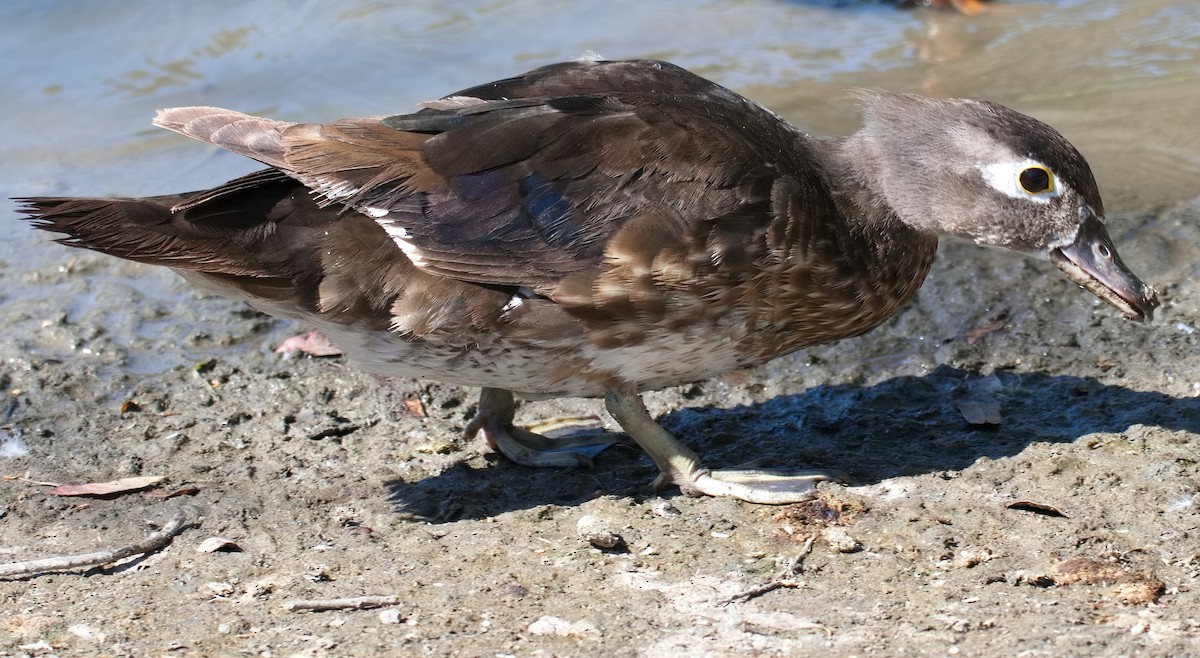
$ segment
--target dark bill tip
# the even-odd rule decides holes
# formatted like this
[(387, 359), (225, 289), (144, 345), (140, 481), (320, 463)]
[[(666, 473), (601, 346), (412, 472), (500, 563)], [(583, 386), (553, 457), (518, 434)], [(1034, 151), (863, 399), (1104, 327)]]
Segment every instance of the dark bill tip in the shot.
[(1128, 319), (1142, 321), (1151, 317), (1154, 309), (1159, 305), (1156, 291), (1136, 277), (1121, 260), (1102, 222), (1093, 212), (1085, 210), (1075, 241), (1071, 244), (1050, 250), (1050, 260), (1071, 279), (1116, 308)]

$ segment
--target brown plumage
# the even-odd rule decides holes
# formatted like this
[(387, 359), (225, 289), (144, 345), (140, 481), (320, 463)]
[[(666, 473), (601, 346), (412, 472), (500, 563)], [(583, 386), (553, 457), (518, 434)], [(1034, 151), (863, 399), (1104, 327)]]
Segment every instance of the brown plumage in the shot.
[[(580, 61), (554, 65), (432, 101), (416, 114), (295, 125), (204, 106), (163, 110), (154, 124), (256, 159), (269, 168), (205, 192), (143, 199), (24, 199), (37, 226), (66, 235), (63, 243), (170, 268), (206, 288), (245, 300), (263, 311), (313, 323), (362, 365), (382, 372), (484, 387), (479, 416), (472, 425), (508, 455), (534, 465), (587, 463), (589, 448), (569, 443), (562, 449), (512, 425), (512, 391), (526, 396), (604, 395), (614, 416), (660, 465), (664, 479), (692, 491), (773, 503), (799, 498), (812, 477), (788, 478), (782, 494), (768, 475), (701, 470), (694, 455), (650, 420), (636, 393), (693, 381), (813, 345), (863, 333), (892, 316), (916, 292), (931, 265), (939, 232), (1044, 255), (1132, 318), (1150, 314), (1155, 297), (1118, 260), (1098, 218), (1103, 210), (1084, 159), (1051, 128), (997, 105), (884, 94), (867, 98), (864, 130), (847, 139), (817, 140), (798, 131), (761, 106), (666, 62)], [(1024, 186), (1029, 167), (1045, 168), (1055, 186), (1031, 192), (1013, 187), (1009, 172)]]

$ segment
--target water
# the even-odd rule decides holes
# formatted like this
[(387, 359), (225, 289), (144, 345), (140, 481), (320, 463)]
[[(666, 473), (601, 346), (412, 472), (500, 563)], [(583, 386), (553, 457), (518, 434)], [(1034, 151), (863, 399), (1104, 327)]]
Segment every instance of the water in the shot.
[[(985, 97), (1037, 116), (1066, 134), (1092, 162), (1111, 218), (1148, 213), (1200, 196), (1200, 136), (1195, 108), (1200, 107), (1200, 3), (1176, 0), (1026, 0), (974, 18), (938, 11), (900, 11), (873, 1), (607, 2), (551, 3), (529, 0), (492, 0), (473, 2), (244, 2), (6, 3), (0, 7), (0, 73), (6, 104), (0, 123), (0, 195), (143, 195), (207, 187), (256, 168), (249, 161), (153, 128), (148, 123), (156, 108), (180, 105), (217, 105), (289, 120), (324, 120), (345, 116), (404, 112), (425, 99), (592, 50), (612, 58), (666, 58), (752, 96), (818, 135), (849, 132), (857, 122), (848, 87), (875, 87), (940, 95)], [(79, 313), (114, 299), (100, 289), (118, 282), (154, 303), (206, 303), (169, 275), (101, 260), (48, 243), (47, 236), (14, 221), (5, 221), (0, 249), (0, 315), (9, 331), (25, 330), (42, 299), (70, 294)], [(179, 341), (162, 322), (147, 320), (124, 328), (169, 344)], [(64, 264), (87, 263), (82, 281), (66, 287), (51, 274)], [(1194, 267), (1191, 247), (1176, 259), (1179, 267)], [(12, 217), (13, 203), (3, 200), (0, 215)]]

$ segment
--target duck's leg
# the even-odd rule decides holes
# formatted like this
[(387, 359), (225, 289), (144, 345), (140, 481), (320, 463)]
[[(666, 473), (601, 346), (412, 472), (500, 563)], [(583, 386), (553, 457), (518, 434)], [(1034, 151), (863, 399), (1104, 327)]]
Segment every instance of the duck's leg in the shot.
[(550, 438), (537, 433), (514, 425), (515, 407), (513, 394), (508, 390), (492, 388), (482, 388), (477, 414), (468, 425), (464, 433), (464, 439), (471, 439), (481, 430), (489, 446), (500, 452), (513, 461), (522, 465), (538, 467), (591, 467), (593, 458), (617, 441), (619, 435), (600, 431), (585, 432), (566, 438)]
[(845, 480), (844, 476), (836, 471), (813, 469), (798, 471), (751, 470), (720, 470), (712, 471), (700, 467), (698, 455), (665, 430), (649, 415), (639, 394), (635, 392), (618, 392), (610, 389), (606, 395), (606, 407), (626, 432), (649, 454), (661, 472), (652, 485), (657, 490), (675, 483), (687, 495), (729, 496), (753, 503), (768, 504), (787, 504), (810, 499), (816, 491), (815, 483), (824, 480)]

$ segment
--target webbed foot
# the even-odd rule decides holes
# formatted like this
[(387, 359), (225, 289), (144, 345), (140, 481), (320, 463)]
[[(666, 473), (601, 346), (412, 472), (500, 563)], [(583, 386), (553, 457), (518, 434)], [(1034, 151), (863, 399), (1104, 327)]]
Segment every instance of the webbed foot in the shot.
[(824, 480), (845, 481), (845, 476), (837, 471), (815, 469), (792, 471), (761, 469), (740, 469), (710, 470), (700, 467), (698, 455), (687, 447), (653, 420), (637, 392), (619, 392), (610, 390), (606, 396), (606, 406), (621, 426), (652, 458), (661, 472), (652, 485), (656, 490), (675, 484), (687, 495), (727, 496), (758, 504), (787, 504), (809, 500), (816, 492), (816, 483)]
[[(471, 439), (481, 431), (488, 445), (516, 463), (534, 467), (591, 467), (594, 459), (599, 453), (619, 440), (621, 435), (603, 431), (599, 424), (590, 419), (558, 419), (536, 425), (526, 429), (514, 425), (515, 405), (512, 392), (503, 389), (483, 388), (477, 413), (464, 432), (464, 438)], [(548, 436), (538, 432), (563, 435), (559, 437)]]
[[(817, 492), (816, 483), (823, 481), (846, 481), (845, 475), (835, 470), (815, 469), (794, 470), (752, 469), (731, 469), (711, 470), (699, 468), (693, 471), (674, 475), (673, 483), (678, 485), (683, 493), (690, 495), (727, 496), (757, 504), (789, 504), (810, 500)], [(665, 473), (655, 480), (654, 486), (667, 486)]]

